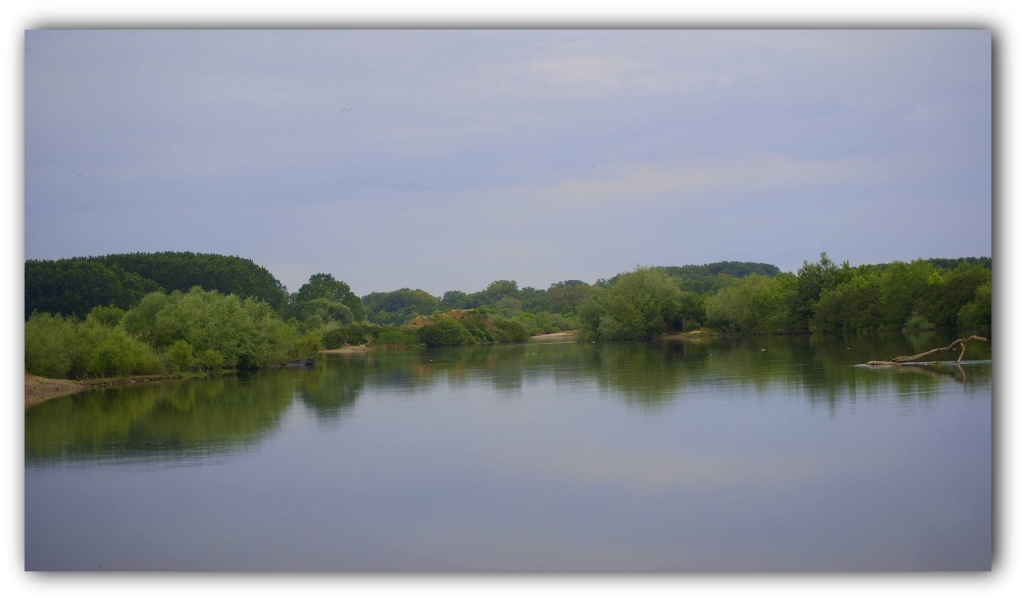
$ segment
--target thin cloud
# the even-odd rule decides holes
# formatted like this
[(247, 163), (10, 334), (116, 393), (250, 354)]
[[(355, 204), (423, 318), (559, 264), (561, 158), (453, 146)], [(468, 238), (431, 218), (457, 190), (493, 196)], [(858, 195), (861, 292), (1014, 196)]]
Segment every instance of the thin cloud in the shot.
[(770, 191), (807, 187), (860, 184), (869, 181), (876, 184), (885, 172), (880, 164), (864, 159), (806, 159), (773, 154), (738, 158), (713, 158), (606, 166), (602, 165), (597, 173), (589, 177), (569, 178), (551, 184), (521, 185), (473, 191), (473, 195), (512, 201), (517, 200), (534, 203), (570, 205), (574, 207), (629, 203), (658, 202), (668, 199), (691, 199), (702, 192), (755, 190)]

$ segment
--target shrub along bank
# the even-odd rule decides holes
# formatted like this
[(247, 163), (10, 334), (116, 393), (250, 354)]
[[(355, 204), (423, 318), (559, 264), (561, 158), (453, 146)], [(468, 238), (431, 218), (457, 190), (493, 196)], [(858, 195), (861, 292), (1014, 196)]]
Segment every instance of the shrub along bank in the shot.
[(323, 345), (317, 334), (289, 327), (267, 303), (252, 299), (241, 300), (237, 297), (195, 287), (186, 293), (150, 293), (128, 312), (116, 307), (96, 307), (83, 320), (46, 313), (33, 313), (25, 324), (25, 347), (26, 371), (39, 376), (75, 379), (231, 369), (247, 370), (272, 366), (293, 358), (315, 355)]

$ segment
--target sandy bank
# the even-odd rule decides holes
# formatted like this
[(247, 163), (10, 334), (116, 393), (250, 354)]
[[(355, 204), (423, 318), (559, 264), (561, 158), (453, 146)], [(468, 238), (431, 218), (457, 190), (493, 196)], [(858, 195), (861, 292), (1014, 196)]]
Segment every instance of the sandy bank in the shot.
[(718, 336), (715, 332), (708, 330), (696, 330), (694, 331), (690, 331), (678, 333), (674, 333), (663, 335), (659, 338), (664, 339), (710, 339)]
[(357, 346), (345, 346), (335, 349), (329, 349), (321, 350), (321, 353), (326, 354), (337, 354), (360, 353), (370, 351), (374, 348), (363, 345), (359, 345)]
[(575, 329), (570, 331), (562, 331), (554, 333), (546, 334), (535, 335), (530, 337), (531, 340), (538, 339), (552, 339), (561, 338), (572, 337), (576, 335)]
[(33, 375), (25, 372), (25, 409), (49, 399), (69, 395), (91, 389), (173, 380), (185, 378), (183, 374), (165, 375), (143, 375), (121, 378), (90, 379), (77, 381), (61, 379), (50, 379)]

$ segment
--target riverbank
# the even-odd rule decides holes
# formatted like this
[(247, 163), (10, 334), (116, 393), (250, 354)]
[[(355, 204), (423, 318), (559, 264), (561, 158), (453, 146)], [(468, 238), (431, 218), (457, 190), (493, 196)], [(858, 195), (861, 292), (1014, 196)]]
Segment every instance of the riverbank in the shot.
[(543, 340), (548, 339), (567, 338), (576, 336), (577, 331), (573, 330), (567, 330), (554, 333), (544, 334), (535, 335), (530, 337), (530, 340)]
[(32, 375), (25, 372), (25, 409), (44, 401), (92, 389), (175, 380), (195, 377), (190, 374), (142, 375), (119, 378), (109, 378), (78, 380), (52, 379)]
[(364, 345), (359, 345), (357, 346), (344, 346), (334, 349), (324, 349), (319, 353), (326, 354), (342, 354), (361, 353), (371, 351), (375, 348)]
[(710, 329), (699, 329), (697, 330), (666, 334), (659, 337), (661, 339), (671, 340), (674, 339), (690, 339), (688, 340), (703, 338), (713, 338), (718, 336), (718, 333)]

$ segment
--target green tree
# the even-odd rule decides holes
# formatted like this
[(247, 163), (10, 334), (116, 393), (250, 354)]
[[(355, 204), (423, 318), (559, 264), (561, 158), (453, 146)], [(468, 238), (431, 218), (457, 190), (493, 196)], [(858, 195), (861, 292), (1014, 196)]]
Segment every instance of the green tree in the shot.
[(324, 273), (318, 273), (311, 276), (308, 282), (302, 286), (294, 296), (294, 303), (307, 302), (320, 298), (328, 298), (347, 307), (351, 310), (354, 320), (358, 321), (363, 319), (364, 313), (364, 306), (360, 300), (345, 282), (336, 280), (332, 275)]
[(635, 339), (646, 338), (670, 331), (673, 323), (680, 321), (683, 305), (683, 293), (671, 277), (658, 269), (643, 267), (622, 275), (606, 289), (599, 289), (579, 305), (580, 338), (585, 340), (594, 339)]
[(192, 346), (187, 342), (183, 340), (176, 340), (168, 349), (166, 353), (166, 359), (173, 369), (180, 371), (187, 371), (192, 369), (195, 365), (195, 359)]
[[(235, 294), (240, 298), (254, 297), (272, 306), (279, 314), (283, 314), (287, 303), (287, 293), (285, 288), (269, 271), (250, 260), (234, 256), (185, 252), (115, 254), (89, 259), (111, 266), (121, 268), (155, 282), (168, 292), (176, 290), (185, 292), (197, 285), (208, 291), (217, 291), (225, 295)], [(126, 309), (131, 306), (119, 306)]]
[(125, 270), (116, 265), (108, 265), (88, 259), (75, 258), (54, 261), (40, 260), (28, 260), (25, 264), (25, 315), (26, 321), (33, 312), (45, 312), (84, 319), (93, 307), (110, 305), (125, 310), (131, 308), (147, 293), (163, 290), (158, 284), (137, 274)]
[(433, 319), (433, 323), (422, 327), (417, 330), (417, 335), (420, 341), (429, 346), (448, 346), (468, 343), (473, 340), (466, 328), (452, 317), (447, 315), (439, 315)]
[(842, 266), (837, 265), (827, 257), (826, 252), (821, 252), (819, 263), (809, 263), (805, 261), (797, 273), (794, 313), (794, 325), (797, 330), (809, 330), (809, 324), (822, 293), (833, 290), (852, 276), (849, 264), (844, 262)]
[(991, 329), (992, 319), (992, 287), (990, 282), (981, 284), (976, 290), (974, 300), (964, 305), (959, 312), (958, 319), (958, 324), (962, 327), (970, 329), (974, 329), (987, 330)]
[(518, 292), (518, 287), (516, 281), (512, 280), (496, 280), (489, 284), (483, 293), (488, 302), (495, 302), (505, 296), (509, 296), (516, 297)]
[(92, 319), (104, 326), (111, 327), (116, 327), (120, 325), (126, 313), (123, 309), (111, 305), (109, 306), (96, 306), (88, 314), (87, 319)]
[(548, 292), (550, 299), (551, 310), (555, 312), (561, 313), (568, 310), (574, 312), (581, 301), (593, 293), (593, 288), (588, 284), (582, 281), (576, 280), (569, 280), (554, 283), (549, 287)]

